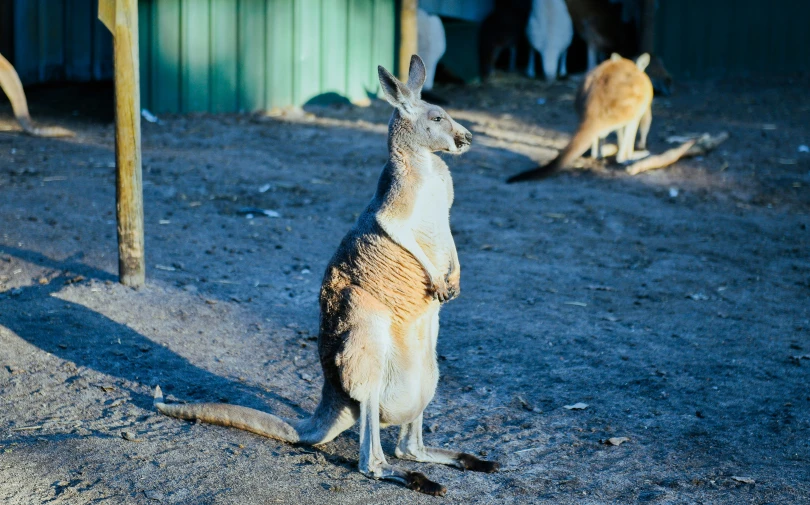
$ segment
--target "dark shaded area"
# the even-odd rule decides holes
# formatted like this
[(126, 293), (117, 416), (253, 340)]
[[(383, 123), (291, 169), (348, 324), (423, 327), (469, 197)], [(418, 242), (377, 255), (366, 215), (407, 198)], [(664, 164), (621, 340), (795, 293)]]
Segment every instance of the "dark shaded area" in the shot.
[[(126, 381), (152, 386), (159, 385), (168, 392), (189, 401), (214, 401), (231, 402), (259, 409), (264, 405), (261, 396), (269, 395), (284, 404), (295, 405), (286, 399), (244, 384), (231, 381), (195, 366), (179, 355), (126, 326), (85, 307), (53, 296), (68, 283), (77, 281), (77, 275), (100, 281), (113, 282), (117, 279), (106, 272), (79, 263), (73, 258), (58, 262), (37, 252), (0, 245), (0, 254), (6, 254), (17, 259), (63, 272), (44, 286), (37, 284), (0, 294), (0, 323), (33, 345), (60, 358)], [(152, 410), (152, 397), (131, 389), (134, 404), (146, 410)]]
[[(96, 124), (111, 124), (114, 120), (114, 90), (112, 81), (99, 81), (84, 83), (54, 83), (26, 86), (25, 91), (32, 119), (39, 124), (52, 124), (67, 127), (78, 127)], [(0, 113), (4, 116), (13, 116), (10, 102), (4, 94), (0, 92)]]
[(326, 105), (352, 105), (350, 100), (345, 96), (335, 92), (329, 92), (317, 95), (309, 99), (304, 105), (304, 107), (315, 105), (321, 106)]

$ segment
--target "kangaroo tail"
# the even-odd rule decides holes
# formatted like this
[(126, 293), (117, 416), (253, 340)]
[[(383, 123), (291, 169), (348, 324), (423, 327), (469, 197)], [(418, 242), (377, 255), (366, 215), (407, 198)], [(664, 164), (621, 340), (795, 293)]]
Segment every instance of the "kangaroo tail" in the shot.
[(506, 182), (511, 183), (520, 182), (545, 178), (555, 172), (557, 169), (553, 161), (546, 165), (537, 167), (533, 169), (517, 174), (508, 178)]
[(186, 420), (201, 421), (206, 423), (235, 428), (291, 443), (298, 443), (301, 439), (298, 430), (290, 423), (276, 416), (250, 408), (227, 404), (217, 403), (175, 404), (166, 404), (160, 387), (156, 386), (154, 393), (154, 406), (161, 413), (168, 416)]
[(59, 127), (46, 127), (38, 128), (34, 126), (31, 120), (22, 84), (16, 71), (9, 61), (0, 54), (0, 88), (4, 91), (12, 105), (13, 113), (25, 132), (33, 136), (48, 137), (66, 137), (75, 135), (72, 131)]
[(594, 139), (598, 134), (595, 130), (584, 125), (581, 125), (567, 146), (560, 152), (556, 158), (547, 164), (515, 175), (507, 179), (507, 183), (519, 182), (540, 179), (547, 177), (559, 170), (567, 167), (575, 160), (584, 154), (591, 146)]

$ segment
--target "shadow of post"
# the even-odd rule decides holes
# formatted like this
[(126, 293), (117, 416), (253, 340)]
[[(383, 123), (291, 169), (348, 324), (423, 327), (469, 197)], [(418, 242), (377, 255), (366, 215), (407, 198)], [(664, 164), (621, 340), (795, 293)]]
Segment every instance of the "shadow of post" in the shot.
[(180, 355), (126, 326), (80, 304), (67, 301), (53, 295), (61, 290), (68, 279), (68, 272), (103, 281), (116, 280), (113, 275), (77, 262), (72, 258), (62, 261), (54, 260), (36, 252), (0, 245), (0, 252), (24, 261), (63, 272), (44, 286), (39, 284), (21, 288), (13, 293), (0, 294), (0, 325), (7, 328), (32, 345), (55, 356), (101, 373), (128, 381), (122, 388), (129, 390), (134, 404), (146, 410), (152, 410), (152, 397), (137, 389), (136, 384), (147, 385), (151, 388), (158, 384), (167, 392), (189, 401), (213, 401), (235, 403), (267, 411), (266, 398), (270, 398), (287, 405), (299, 414), (306, 413), (289, 400), (251, 385), (229, 380), (196, 366)]

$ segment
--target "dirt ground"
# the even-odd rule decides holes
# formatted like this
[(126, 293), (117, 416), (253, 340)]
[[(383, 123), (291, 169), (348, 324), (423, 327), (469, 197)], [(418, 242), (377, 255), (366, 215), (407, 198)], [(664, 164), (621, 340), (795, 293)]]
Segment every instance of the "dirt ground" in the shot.
[[(151, 388), (158, 383), (177, 401), (228, 401), (295, 417), (315, 408), (321, 381), (316, 355), (317, 293), (323, 269), (342, 237), (370, 199), (386, 155), (387, 103), (374, 103), (370, 108), (326, 107), (278, 118), (241, 115), (161, 117), (161, 124), (143, 124), (144, 180), (148, 287), (136, 291), (117, 284), (113, 134), (109, 86), (31, 89), (31, 112), (40, 123), (72, 127), (79, 136), (65, 140), (31, 138), (16, 131), (0, 132), (0, 502), (8, 505), (118, 503), (248, 504), (293, 503), (799, 504), (810, 500), (810, 154), (799, 150), (810, 141), (810, 76), (682, 82), (675, 96), (655, 99), (651, 149), (660, 153), (669, 134), (728, 131), (732, 137), (710, 155), (632, 178), (615, 169), (570, 172), (541, 182), (506, 186), (505, 177), (551, 158), (574, 130), (573, 82), (551, 85), (503, 76), (484, 87), (437, 89), (453, 103), (447, 110), (475, 134), (471, 152), (448, 159), (457, 188), (452, 223), (462, 266), (462, 295), (443, 309), (438, 352), (442, 374), (436, 397), (426, 411), (426, 439), (430, 445), (458, 448), (502, 462), (502, 472), (490, 475), (406, 462), (449, 488), (446, 498), (433, 498), (358, 474), (356, 427), (321, 449), (295, 447), (238, 431), (161, 417), (151, 407)], [(16, 130), (7, 102), (0, 105), (0, 129)], [(253, 207), (279, 212), (278, 218), (244, 215)], [(384, 449), (392, 455), (396, 429), (384, 432)], [(618, 447), (603, 442), (612, 436), (630, 439)], [(589, 405), (583, 411), (563, 408), (579, 402)]]

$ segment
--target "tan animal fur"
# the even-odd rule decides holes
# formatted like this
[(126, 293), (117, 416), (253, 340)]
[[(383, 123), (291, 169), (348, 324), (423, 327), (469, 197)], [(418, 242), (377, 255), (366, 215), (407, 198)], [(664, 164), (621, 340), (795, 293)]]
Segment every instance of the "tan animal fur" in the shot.
[(622, 163), (633, 158), (636, 135), (640, 132), (639, 149), (646, 149), (646, 141), (652, 119), (651, 105), (653, 97), (652, 85), (644, 70), (649, 62), (649, 56), (646, 52), (634, 62), (615, 54), (589, 72), (578, 91), (575, 103), (575, 108), (580, 118), (580, 123), (569, 144), (549, 164), (512, 176), (507, 182), (517, 182), (541, 178), (568, 166), (590, 148), (592, 157), (600, 158), (601, 140), (611, 133), (616, 132), (618, 140), (617, 162)]
[(224, 404), (166, 404), (158, 387), (155, 396), (155, 407), (166, 415), (239, 428), (292, 443), (325, 444), (360, 420), (360, 471), (370, 477), (394, 480), (418, 491), (442, 496), (447, 489), (418, 472), (407, 471), (387, 462), (380, 443), (380, 428), (389, 425), (402, 426), (395, 453), (398, 458), (452, 465), (464, 469), (491, 472), (499, 468), (496, 462), (483, 461), (469, 454), (425, 446), (422, 439), (422, 412), (434, 396), (439, 374), (436, 353), (440, 305), (459, 293), (460, 266), (449, 224), (449, 210), (453, 200), (452, 178), (446, 164), (432, 152), (441, 151), (459, 154), (468, 150), (473, 136), (440, 108), (422, 101), (420, 95), (426, 72), (420, 57), (413, 55), (407, 85), (400, 82), (381, 66), (378, 70), (383, 92), (395, 109), (389, 125), (389, 162), (383, 167), (375, 196), (341, 243), (326, 270), (320, 294), (320, 315), (319, 353), (325, 380), (320, 403), (311, 417), (300, 420), (286, 420), (256, 410)]
[(11, 104), (15, 117), (22, 127), (25, 132), (33, 136), (48, 137), (66, 137), (75, 135), (72, 131), (59, 127), (35, 127), (31, 119), (28, 109), (27, 103), (22, 84), (16, 71), (9, 61), (0, 54), (0, 86), (7, 96)]

